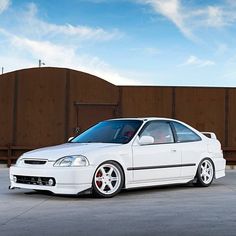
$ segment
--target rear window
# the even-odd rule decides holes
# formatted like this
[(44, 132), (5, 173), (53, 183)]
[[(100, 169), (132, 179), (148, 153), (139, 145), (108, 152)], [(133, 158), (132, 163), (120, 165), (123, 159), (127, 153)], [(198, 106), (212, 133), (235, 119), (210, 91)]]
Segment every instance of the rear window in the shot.
[(172, 123), (174, 126), (176, 134), (177, 140), (177, 142), (190, 142), (199, 141), (201, 140), (200, 136), (196, 134), (196, 133), (187, 127), (181, 124), (176, 122), (172, 122)]

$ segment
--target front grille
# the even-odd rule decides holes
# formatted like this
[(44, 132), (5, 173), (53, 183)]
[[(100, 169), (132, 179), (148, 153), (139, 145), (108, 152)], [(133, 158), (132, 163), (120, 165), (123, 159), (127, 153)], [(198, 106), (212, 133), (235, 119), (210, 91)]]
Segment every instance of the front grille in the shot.
[(37, 165), (42, 165), (46, 164), (47, 161), (45, 160), (24, 160), (25, 165), (26, 164)]
[(16, 183), (25, 184), (38, 185), (51, 186), (55, 186), (56, 182), (54, 178), (50, 177), (40, 177), (30, 176), (26, 176), (14, 175), (14, 180)]

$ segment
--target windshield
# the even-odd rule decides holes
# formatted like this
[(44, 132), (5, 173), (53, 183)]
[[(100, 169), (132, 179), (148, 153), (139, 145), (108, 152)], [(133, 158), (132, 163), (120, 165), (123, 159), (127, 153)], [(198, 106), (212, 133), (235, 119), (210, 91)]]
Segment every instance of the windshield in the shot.
[(108, 120), (110, 121), (105, 121), (101, 122), (94, 126), (90, 128), (86, 131), (81, 134), (70, 141), (72, 143), (116, 143), (125, 144), (129, 142), (134, 136), (142, 124), (143, 122), (139, 120)]

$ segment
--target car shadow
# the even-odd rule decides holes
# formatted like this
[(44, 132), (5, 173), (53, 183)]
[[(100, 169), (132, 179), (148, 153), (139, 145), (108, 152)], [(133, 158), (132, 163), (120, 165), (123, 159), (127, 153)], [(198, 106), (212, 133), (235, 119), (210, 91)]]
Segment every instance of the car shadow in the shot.
[[(181, 190), (189, 188), (194, 188), (192, 184), (181, 184), (176, 185), (170, 185), (160, 186), (144, 187), (140, 188), (124, 189), (116, 196), (118, 196), (123, 197), (121, 196), (136, 195), (140, 195), (153, 194), (154, 192), (161, 191), (161, 192), (168, 191), (168, 192)], [(81, 193), (77, 195), (56, 194), (55, 194), (49, 191), (42, 191), (44, 190), (36, 191), (24, 192), (25, 195), (30, 195), (41, 196), (39, 195), (46, 196), (52, 196), (58, 199), (66, 199), (64, 198), (71, 199), (77, 199), (75, 198), (82, 199), (103, 199), (105, 198), (100, 198), (94, 197), (92, 193), (91, 192)]]
[[(192, 191), (198, 191), (201, 189), (206, 189), (206, 188), (195, 186), (191, 183), (187, 183), (189, 184), (178, 184), (168, 185), (156, 186), (137, 188), (128, 189), (124, 189), (114, 198), (122, 198), (127, 196), (152, 195), (155, 193), (159, 193), (176, 192), (189, 190)], [(72, 200), (81, 199), (87, 200), (90, 199), (103, 199), (105, 198), (100, 198), (94, 197), (91, 191), (84, 192), (77, 195), (56, 194), (53, 193), (49, 191), (37, 190), (38, 191), (32, 190), (34, 191), (24, 192), (25, 195), (38, 196), (52, 197), (55, 199), (61, 200), (65, 199), (74, 199)], [(224, 184), (218, 183), (214, 183), (208, 188), (214, 188)]]

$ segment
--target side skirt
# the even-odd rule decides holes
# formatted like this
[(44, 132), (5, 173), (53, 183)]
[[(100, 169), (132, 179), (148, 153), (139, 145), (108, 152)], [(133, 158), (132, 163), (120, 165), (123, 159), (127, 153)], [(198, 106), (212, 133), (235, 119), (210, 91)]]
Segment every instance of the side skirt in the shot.
[(126, 189), (133, 188), (143, 187), (147, 187), (163, 185), (180, 184), (186, 184), (191, 182), (195, 179), (191, 176), (184, 178), (168, 179), (154, 180), (150, 180), (143, 182), (145, 181), (136, 181), (128, 182), (126, 185)]

